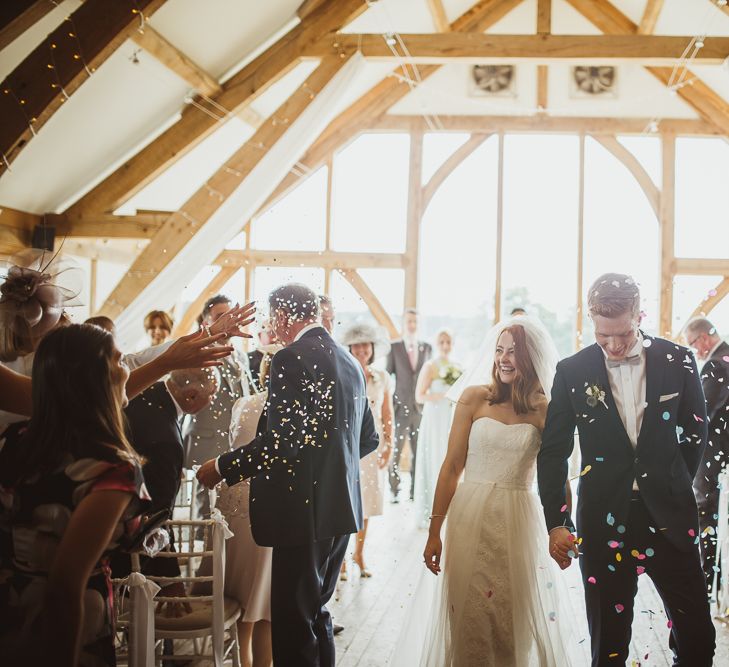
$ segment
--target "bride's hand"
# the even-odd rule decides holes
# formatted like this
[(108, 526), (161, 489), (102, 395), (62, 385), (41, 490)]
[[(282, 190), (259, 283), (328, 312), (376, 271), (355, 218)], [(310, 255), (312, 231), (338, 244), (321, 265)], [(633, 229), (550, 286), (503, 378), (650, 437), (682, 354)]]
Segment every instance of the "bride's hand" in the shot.
[(429, 536), (423, 554), (426, 567), (434, 574), (436, 575), (441, 572), (440, 563), (442, 548), (442, 542), (439, 536)]

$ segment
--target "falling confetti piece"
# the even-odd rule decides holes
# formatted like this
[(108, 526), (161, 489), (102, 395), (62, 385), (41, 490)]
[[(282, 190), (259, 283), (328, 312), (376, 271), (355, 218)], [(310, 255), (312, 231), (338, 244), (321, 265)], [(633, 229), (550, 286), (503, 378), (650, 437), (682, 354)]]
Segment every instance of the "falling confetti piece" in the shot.
[(692, 528), (688, 530), (688, 532), (689, 536), (694, 537), (695, 537), (696, 533), (694, 529)]
[(645, 567), (641, 566), (637, 566), (636, 569), (636, 571), (638, 575), (642, 575), (645, 571)]
[(622, 613), (624, 610), (624, 606), (621, 604), (619, 603), (615, 605), (615, 609), (617, 613)]
[(653, 549), (651, 548), (647, 548), (645, 552), (645, 555), (649, 557), (652, 557), (654, 554), (655, 553)]
[(611, 564), (608, 564), (608, 568), (611, 572), (615, 572), (616, 570), (615, 566)]
[(666, 411), (662, 415), (662, 417), (664, 421), (668, 421), (670, 418), (670, 413)]
[(616, 530), (617, 530), (618, 533), (623, 534), (626, 532), (626, 529), (624, 525), (619, 525)]
[(555, 621), (556, 619), (556, 612), (553, 611), (549, 613), (549, 617), (550, 621)]
[(671, 620), (668, 620), (667, 622), (667, 626), (670, 630), (672, 628), (672, 624), (673, 625)]
[(611, 526), (612, 526), (615, 524), (615, 520), (614, 516), (610, 513), (608, 513), (607, 518), (607, 524)]
[(618, 551), (615, 556), (617, 561), (620, 562), (621, 562), (622, 558), (622, 556)]
[(596, 457), (596, 461), (598, 462), (602, 462), (604, 461), (604, 457)]
[(587, 581), (592, 584), (597, 584), (596, 579), (594, 576), (590, 576)]
[(643, 342), (643, 347), (647, 348), (651, 346), (652, 344), (652, 340), (648, 339), (644, 339)]
[(639, 553), (636, 549), (634, 549), (631, 551), (631, 555), (636, 558), (638, 557)]
[(698, 415), (693, 414), (695, 421), (703, 423), (704, 420), (700, 417), (696, 416)]
[(611, 548), (617, 548), (619, 545), (618, 541), (612, 540), (608, 542), (608, 544), (610, 547)]
[(561, 507), (560, 512), (564, 512), (567, 511), (568, 508), (566, 504), (565, 504)]
[(582, 471), (580, 474), (580, 476), (584, 476), (586, 474), (591, 470), (592, 466), (588, 464)]

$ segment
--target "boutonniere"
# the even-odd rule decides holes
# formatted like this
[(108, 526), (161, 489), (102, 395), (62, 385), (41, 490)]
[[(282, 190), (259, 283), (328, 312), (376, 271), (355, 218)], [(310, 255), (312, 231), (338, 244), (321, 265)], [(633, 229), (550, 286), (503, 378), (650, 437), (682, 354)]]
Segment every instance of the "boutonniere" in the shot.
[(605, 390), (601, 388), (598, 384), (591, 384), (586, 389), (586, 393), (587, 397), (586, 401), (589, 407), (594, 408), (600, 402), (607, 409), (608, 407), (605, 400), (606, 396)]

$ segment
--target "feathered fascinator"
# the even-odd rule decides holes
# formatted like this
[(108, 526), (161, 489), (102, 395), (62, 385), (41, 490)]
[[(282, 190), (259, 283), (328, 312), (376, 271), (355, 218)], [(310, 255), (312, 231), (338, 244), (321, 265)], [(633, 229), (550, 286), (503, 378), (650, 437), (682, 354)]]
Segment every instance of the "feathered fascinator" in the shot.
[(79, 305), (78, 297), (82, 289), (84, 276), (80, 267), (71, 259), (41, 250), (29, 249), (20, 252), (6, 261), (0, 261), (0, 359), (8, 362), (33, 351), (33, 341), (39, 339), (59, 322), (65, 307)]

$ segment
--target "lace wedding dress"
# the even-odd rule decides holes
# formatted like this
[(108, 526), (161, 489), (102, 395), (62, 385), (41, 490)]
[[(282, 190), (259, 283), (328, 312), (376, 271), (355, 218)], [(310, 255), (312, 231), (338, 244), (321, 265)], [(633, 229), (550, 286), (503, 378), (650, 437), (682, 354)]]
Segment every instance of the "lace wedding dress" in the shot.
[(528, 424), (510, 425), (485, 417), (475, 420), (470, 432), (464, 476), (453, 498), (448, 514), (442, 561), (442, 574), (436, 578), (424, 569), (406, 626), (391, 664), (427, 667), (562, 667), (577, 664), (570, 654), (577, 649), (570, 632), (571, 613), (566, 589), (557, 566), (548, 556), (547, 538), (538, 499), (533, 490), (537, 455), (541, 439), (539, 430)]

